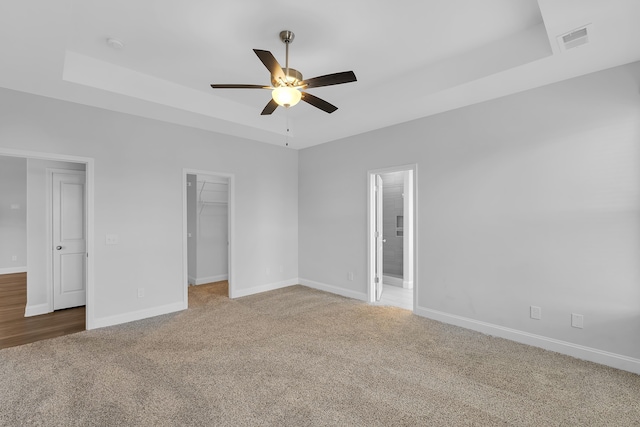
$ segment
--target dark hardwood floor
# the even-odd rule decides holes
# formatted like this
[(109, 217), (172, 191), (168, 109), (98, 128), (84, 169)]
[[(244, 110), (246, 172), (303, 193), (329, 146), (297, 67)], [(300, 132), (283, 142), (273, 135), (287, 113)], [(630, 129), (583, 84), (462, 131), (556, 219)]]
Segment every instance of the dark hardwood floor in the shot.
[(85, 307), (80, 307), (56, 311), (52, 313), (36, 316), (24, 317), (27, 298), (26, 287), (26, 273), (0, 275), (0, 348), (5, 348), (69, 334), (85, 330)]

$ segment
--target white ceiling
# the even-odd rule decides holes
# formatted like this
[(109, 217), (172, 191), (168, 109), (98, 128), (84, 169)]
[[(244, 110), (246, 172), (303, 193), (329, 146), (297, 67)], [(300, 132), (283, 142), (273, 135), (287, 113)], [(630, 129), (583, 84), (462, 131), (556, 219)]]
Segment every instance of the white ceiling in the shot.
[[(0, 62), (0, 86), (8, 88), (281, 145), (286, 144), (288, 127), (291, 148), (302, 148), (503, 96), (607, 68), (640, 60), (640, 0), (408, 0), (380, 1), (365, 0), (309, 2), (286, 0), (216, 1), (206, 0), (1, 0), (0, 5)], [(297, 35), (290, 47), (290, 66), (302, 72), (305, 78), (353, 69), (359, 81), (354, 83), (308, 90), (340, 108), (331, 115), (304, 103), (287, 110), (279, 107), (272, 116), (259, 116), (271, 96), (267, 90), (211, 90), (209, 83), (269, 84), (269, 74), (251, 49), (269, 49), (284, 66), (284, 47), (277, 34), (287, 28)], [(590, 43), (562, 53), (558, 47), (557, 36), (590, 23)], [(124, 41), (124, 50), (114, 50), (105, 43), (109, 36)]]

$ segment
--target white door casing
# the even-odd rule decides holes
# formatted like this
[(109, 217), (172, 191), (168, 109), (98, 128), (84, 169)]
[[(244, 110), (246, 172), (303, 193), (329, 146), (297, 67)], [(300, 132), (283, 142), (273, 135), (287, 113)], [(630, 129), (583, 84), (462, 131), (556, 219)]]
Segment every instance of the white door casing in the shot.
[(53, 306), (54, 310), (86, 305), (86, 254), (85, 171), (68, 171), (62, 172), (52, 172), (52, 244)]
[(384, 242), (383, 233), (383, 182), (380, 175), (375, 175), (375, 225), (376, 257), (375, 280), (375, 293), (376, 301), (379, 301), (382, 295), (383, 289), (383, 246)]

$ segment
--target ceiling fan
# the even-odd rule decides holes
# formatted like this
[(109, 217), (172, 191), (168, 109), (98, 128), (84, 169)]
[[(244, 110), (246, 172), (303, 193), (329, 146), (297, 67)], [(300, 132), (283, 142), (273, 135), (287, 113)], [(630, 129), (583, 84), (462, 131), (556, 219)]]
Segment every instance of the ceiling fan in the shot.
[(286, 63), (284, 71), (271, 52), (265, 50), (253, 49), (258, 57), (270, 72), (272, 86), (245, 84), (211, 84), (212, 89), (268, 89), (272, 91), (272, 98), (262, 111), (260, 115), (271, 115), (279, 105), (288, 108), (295, 105), (301, 100), (328, 113), (332, 113), (337, 110), (337, 107), (324, 100), (304, 91), (306, 89), (353, 82), (357, 80), (353, 71), (347, 71), (320, 76), (305, 80), (299, 71), (289, 67), (289, 45), (293, 40), (295, 36), (293, 32), (287, 30), (280, 32), (280, 38), (286, 47)]

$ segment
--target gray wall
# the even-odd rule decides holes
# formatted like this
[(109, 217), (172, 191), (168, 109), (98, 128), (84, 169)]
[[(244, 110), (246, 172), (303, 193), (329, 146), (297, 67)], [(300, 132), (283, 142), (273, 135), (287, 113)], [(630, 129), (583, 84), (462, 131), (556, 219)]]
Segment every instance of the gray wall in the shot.
[(403, 192), (404, 188), (404, 172), (394, 172), (390, 173), (381, 174), (383, 182), (383, 237), (386, 241), (383, 246), (383, 274), (392, 276), (403, 279), (403, 236), (397, 236), (397, 216), (403, 216), (404, 206)]
[(26, 160), (23, 158), (0, 156), (0, 274), (11, 272), (26, 271), (27, 239), (26, 235), (27, 189)]
[[(635, 358), (640, 358), (640, 198), (640, 64), (634, 63), (461, 109), (302, 150), (299, 161), (300, 278), (326, 284), (365, 298), (367, 258), (367, 170), (418, 163), (417, 306), (420, 312), (467, 320), (470, 325), (496, 325), (492, 332), (507, 329), (542, 338), (537, 342), (557, 340), (575, 345)], [(584, 314), (584, 330), (570, 327), (571, 313)], [(542, 306), (542, 319), (538, 321), (529, 318), (529, 305)], [(347, 271), (356, 271), (355, 281), (348, 281)]]
[[(116, 323), (137, 317), (154, 315), (184, 306), (184, 275), (188, 266), (183, 266), (183, 172), (185, 168), (230, 173), (235, 175), (235, 286), (238, 292), (248, 293), (296, 280), (298, 275), (297, 152), (289, 149), (128, 115), (8, 90), (0, 88), (0, 148), (93, 158), (95, 183), (94, 195), (95, 267), (94, 304), (90, 326)], [(118, 234), (119, 244), (106, 246), (105, 234)], [(137, 287), (145, 288), (145, 298), (137, 298)]]

